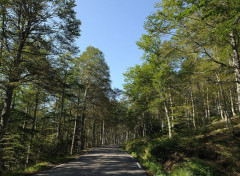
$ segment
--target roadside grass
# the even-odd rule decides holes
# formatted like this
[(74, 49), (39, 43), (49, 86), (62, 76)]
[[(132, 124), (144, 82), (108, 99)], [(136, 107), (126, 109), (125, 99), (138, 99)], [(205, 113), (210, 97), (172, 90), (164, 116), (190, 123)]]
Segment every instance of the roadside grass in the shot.
[(42, 171), (44, 171), (52, 168), (60, 164), (68, 162), (73, 160), (76, 158), (77, 158), (89, 150), (90, 149), (84, 149), (86, 150), (81, 150), (83, 151), (79, 154), (72, 155), (58, 156), (53, 157), (45, 159), (47, 160), (45, 161), (43, 161), (31, 166), (29, 166), (24, 169), (19, 169), (19, 170), (3, 172), (2, 175), (3, 176), (30, 176)]
[(10, 172), (12, 171), (5, 172), (4, 171), (3, 176), (21, 176), (30, 175), (42, 170), (46, 169), (50, 163), (48, 162), (40, 162), (42, 163), (38, 163), (32, 166), (27, 167), (23, 170), (14, 171)]
[(148, 175), (161, 176), (224, 176), (231, 176), (240, 174), (240, 119), (238, 118), (233, 119), (235, 132), (235, 136), (232, 136), (228, 129), (226, 129), (225, 122), (217, 122), (213, 125), (207, 126), (207, 133), (203, 134), (201, 130), (195, 131), (190, 136), (188, 132), (173, 136), (170, 140), (166, 135), (160, 138), (148, 139), (138, 139), (127, 142), (124, 146), (124, 150), (131, 154), (134, 157), (147, 169), (150, 174)]

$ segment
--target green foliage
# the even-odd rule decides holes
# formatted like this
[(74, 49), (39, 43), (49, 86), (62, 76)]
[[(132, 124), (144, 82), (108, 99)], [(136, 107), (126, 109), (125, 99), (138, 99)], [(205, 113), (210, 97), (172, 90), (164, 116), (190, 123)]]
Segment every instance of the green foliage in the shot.
[(3, 166), (4, 168), (10, 170), (17, 169), (21, 167), (21, 163), (25, 162), (24, 161), (26, 149), (25, 148), (24, 143), (21, 139), (21, 136), (17, 134), (6, 134), (3, 139), (2, 139), (0, 144), (2, 146), (0, 150), (2, 157), (1, 163), (2, 161)]
[(131, 154), (134, 158), (138, 158), (138, 154), (135, 152), (131, 152)]
[(186, 176), (184, 175), (191, 176), (211, 176), (220, 175), (223, 173), (220, 173), (214, 168), (208, 164), (204, 161), (199, 159), (194, 159), (191, 161), (186, 162), (183, 166), (182, 166), (172, 171), (171, 174), (173, 176)]
[(31, 175), (37, 173), (39, 171), (41, 171), (52, 168), (55, 165), (63, 163), (68, 162), (76, 158), (78, 156), (74, 155), (68, 155), (64, 156), (60, 156), (48, 157), (47, 160), (48, 161), (40, 162), (31, 166), (29, 166), (23, 169), (17, 169), (14, 171), (4, 171), (2, 175), (3, 176), (20, 176)]
[[(174, 136), (171, 139), (166, 136), (160, 137), (162, 138), (148, 139), (149, 140), (143, 139), (133, 140), (126, 143), (124, 147), (126, 151), (130, 153), (145, 167), (154, 175), (165, 176), (163, 175), (176, 176), (180, 175), (184, 176), (186, 175), (193, 176), (197, 175), (202, 176), (208, 175), (206, 176), (225, 175), (230, 173), (233, 175), (239, 172), (237, 168), (237, 164), (240, 158), (236, 159), (238, 156), (238, 137), (232, 138), (224, 133), (217, 133), (217, 132), (225, 130), (224, 122), (218, 122), (218, 124), (209, 126), (208, 130), (209, 136), (205, 136), (201, 134), (201, 131), (196, 131), (194, 135), (193, 134), (189, 135), (188, 132), (185, 134), (181, 133), (182, 136)], [(234, 123), (239, 127), (240, 120), (235, 118)], [(235, 151), (230, 152), (229, 148)], [(226, 170), (223, 169), (224, 166)]]
[(143, 161), (143, 163), (144, 167), (145, 167), (152, 173), (154, 173), (154, 176), (165, 176), (167, 175), (164, 171), (160, 164), (155, 162), (147, 161)]
[(27, 173), (33, 173), (43, 169), (44, 168), (50, 163), (46, 162), (42, 162), (40, 163), (39, 163), (33, 166), (27, 168), (22, 172)]
[(174, 154), (176, 151), (177, 153), (176, 149), (178, 148), (179, 138), (174, 137), (172, 138), (163, 138), (156, 140), (155, 140), (151, 142), (151, 152), (150, 152), (152, 156), (154, 156), (157, 162), (162, 163), (162, 164), (166, 162), (170, 155)]
[[(199, 145), (199, 143), (196, 143), (191, 140), (187, 143), (185, 140), (183, 141), (178, 138), (172, 139), (166, 138), (164, 139), (157, 139), (146, 142), (142, 145), (143, 143), (139, 141), (132, 141), (126, 144), (125, 148), (129, 152), (131, 152), (133, 156), (139, 160), (150, 172), (157, 176), (157, 175), (162, 176), (166, 175), (179, 176), (185, 176), (186, 175), (193, 176), (197, 175), (202, 176), (212, 176), (219, 175), (223, 174), (217, 170), (212, 166), (209, 165), (206, 161), (199, 159), (194, 159), (184, 162), (180, 159), (180, 165), (176, 166), (168, 175), (165, 170), (164, 172), (163, 166), (170, 158), (174, 153), (179, 152), (186, 152), (182, 147), (188, 146), (190, 148)], [(198, 151), (199, 152), (203, 152), (195, 149), (196, 155)], [(150, 158), (145, 156), (150, 154)], [(146, 151), (150, 150), (149, 153)], [(210, 153), (207, 154), (210, 155)], [(187, 150), (186, 153), (187, 155)]]

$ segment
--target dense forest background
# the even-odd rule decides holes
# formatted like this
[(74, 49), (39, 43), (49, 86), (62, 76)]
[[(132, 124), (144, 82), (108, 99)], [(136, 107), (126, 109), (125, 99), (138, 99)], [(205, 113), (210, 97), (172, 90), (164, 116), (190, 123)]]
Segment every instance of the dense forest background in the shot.
[(32, 165), (54, 156), (78, 153), (85, 148), (103, 144), (118, 143), (123, 140), (122, 131), (118, 131), (117, 127), (124, 126), (122, 122), (122, 111), (127, 107), (116, 100), (119, 95), (120, 90), (111, 90), (109, 70), (104, 58), (104, 54), (98, 49), (90, 46), (79, 56), (79, 50), (74, 44), (75, 39), (80, 36), (80, 26), (81, 22), (76, 18), (74, 10), (75, 4), (73, 0), (65, 1), (67, 0), (53, 1), (45, 0), (40, 2), (33, 0), (20, 0), (14, 1), (4, 0), (0, 2), (0, 14), (1, 18), (0, 27), (0, 36), (1, 40), (0, 51), (0, 87), (1, 101), (0, 146), (0, 170), (14, 170)]
[(182, 0), (178, 1), (170, 0), (164, 0), (156, 5), (156, 12), (148, 16), (144, 26), (147, 33), (143, 34), (137, 45), (144, 51), (143, 64), (130, 68), (125, 74), (126, 82), (124, 88), (129, 101), (128, 115), (135, 119), (133, 136), (141, 139), (130, 142), (126, 145), (127, 150), (132, 153), (144, 163), (147, 168), (157, 175), (166, 175), (166, 172), (175, 175), (239, 175), (239, 168), (239, 139), (240, 83), (240, 59), (239, 55), (240, 43), (240, 2), (236, 0), (231, 1), (225, 0)]
[[(136, 44), (144, 51), (143, 64), (132, 67), (125, 73), (125, 80), (124, 91), (111, 88), (109, 69), (105, 61), (104, 54), (97, 48), (90, 46), (79, 55), (78, 47), (74, 45), (74, 41), (80, 36), (80, 20), (76, 19), (74, 9), (74, 0), (43, 0), (39, 2), (32, 0), (1, 0), (0, 5), (0, 92), (1, 121), (0, 126), (0, 171), (22, 169), (55, 156), (80, 153), (83, 149), (99, 145), (122, 144), (126, 141), (137, 139), (144, 140), (130, 144), (144, 146), (144, 141), (159, 138), (167, 138), (165, 142), (174, 141), (171, 145), (184, 135), (192, 137), (196, 134), (210, 135), (209, 129), (213, 127), (218, 128), (219, 123), (224, 122), (225, 133), (235, 148), (235, 142), (239, 141), (239, 127), (238, 122), (240, 110), (240, 2), (236, 0), (164, 0), (160, 3), (156, 3), (156, 11), (148, 16), (144, 26), (147, 31)], [(164, 151), (163, 148), (153, 148), (151, 155), (162, 157), (157, 163), (164, 163), (164, 156), (155, 151)], [(239, 157), (239, 146), (232, 151)], [(237, 169), (230, 172), (237, 173)], [(158, 143), (154, 146), (164, 145)]]

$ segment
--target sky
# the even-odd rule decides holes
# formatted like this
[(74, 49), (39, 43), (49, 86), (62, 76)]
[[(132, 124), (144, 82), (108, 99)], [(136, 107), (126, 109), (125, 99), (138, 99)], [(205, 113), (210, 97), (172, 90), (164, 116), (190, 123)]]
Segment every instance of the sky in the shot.
[(139, 50), (136, 43), (144, 33), (146, 33), (143, 26), (147, 16), (148, 16), (155, 11), (154, 7), (156, 0), (76, 0), (76, 5), (75, 10), (77, 13), (77, 18), (81, 20), (82, 23), (80, 27), (81, 31), (81, 37), (76, 41), (82, 53), (89, 45), (95, 47), (101, 50), (104, 54), (106, 62), (109, 65), (112, 84), (112, 88), (116, 88), (123, 89), (124, 79), (123, 73), (125, 73), (129, 67), (133, 67), (137, 64), (141, 64), (142, 62), (141, 58), (143, 54), (143, 51)]

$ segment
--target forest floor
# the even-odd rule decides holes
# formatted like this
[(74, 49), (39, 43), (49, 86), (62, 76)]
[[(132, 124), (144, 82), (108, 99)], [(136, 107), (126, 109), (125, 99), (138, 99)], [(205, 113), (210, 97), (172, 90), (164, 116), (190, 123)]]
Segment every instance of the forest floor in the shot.
[(223, 175), (230, 176), (240, 176), (240, 118), (233, 118), (234, 130), (234, 137), (228, 128), (227, 129), (224, 121), (215, 122), (208, 126), (207, 127), (205, 133), (201, 130), (181, 130), (170, 139), (166, 135), (160, 138), (148, 139), (140, 139), (131, 141), (125, 144), (124, 149), (140, 161), (144, 167), (149, 171), (149, 175), (156, 175), (191, 176), (207, 176)]

